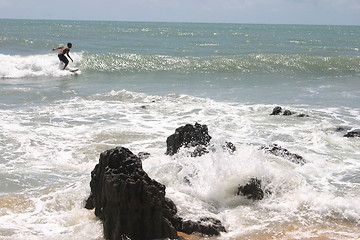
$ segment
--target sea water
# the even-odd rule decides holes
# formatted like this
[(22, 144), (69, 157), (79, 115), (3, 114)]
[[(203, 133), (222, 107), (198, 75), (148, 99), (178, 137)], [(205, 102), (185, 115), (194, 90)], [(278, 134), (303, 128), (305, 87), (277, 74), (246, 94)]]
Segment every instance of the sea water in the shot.
[[(74, 21), (10, 20), (1, 19), (0, 24), (0, 239), (85, 239), (103, 239), (101, 221), (94, 216), (94, 211), (84, 210), (84, 201), (90, 193), (90, 173), (98, 161), (100, 152), (119, 146), (128, 147), (133, 153), (148, 152), (151, 156), (142, 163), (150, 177), (166, 185), (166, 195), (175, 202), (181, 217), (194, 220), (207, 216), (220, 219), (228, 231), (216, 239), (360, 239), (360, 140), (342, 137), (346, 132), (360, 127), (360, 26), (265, 25)], [(197, 158), (191, 158), (183, 151), (174, 156), (165, 156), (166, 140), (178, 127), (196, 122), (207, 125), (215, 151)], [(255, 201), (236, 195), (238, 185), (245, 184), (252, 177), (260, 178), (264, 189), (268, 190), (263, 200)], [(302, 166), (263, 152), (260, 147), (276, 144), (305, 158), (306, 164)], [(57, 56), (51, 49), (63, 45), (72, 41), (70, 68), (81, 68), (77, 73), (62, 71)], [(276, 105), (297, 113), (291, 116), (269, 116)], [(236, 144), (237, 151), (231, 154), (220, 147), (226, 140)], [(302, 112), (308, 117), (295, 117)]]

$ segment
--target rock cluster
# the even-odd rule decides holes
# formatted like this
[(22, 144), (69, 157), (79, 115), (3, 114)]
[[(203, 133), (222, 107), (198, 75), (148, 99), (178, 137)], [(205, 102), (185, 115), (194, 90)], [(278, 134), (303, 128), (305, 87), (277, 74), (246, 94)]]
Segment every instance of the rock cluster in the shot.
[(126, 236), (132, 239), (146, 239), (169, 238), (178, 239), (177, 232), (169, 220), (169, 216), (171, 212), (165, 196), (165, 186), (150, 178), (142, 168), (142, 161), (128, 149), (122, 147), (118, 147), (104, 152), (100, 155), (99, 163), (95, 167), (91, 174), (91, 180), (90, 184), (91, 190), (91, 194), (87, 202), (86, 208), (95, 208), (95, 215), (102, 219), (104, 228), (104, 235), (106, 239), (120, 239)]
[(211, 137), (208, 133), (208, 129), (206, 125), (202, 125), (196, 122), (195, 125), (187, 124), (184, 126), (180, 127), (175, 130), (175, 133), (168, 137), (166, 142), (167, 146), (166, 155), (173, 155), (177, 153), (181, 147), (189, 148), (194, 147), (195, 149), (191, 154), (191, 156), (200, 156), (208, 152), (207, 147), (210, 143)]
[[(276, 106), (273, 110), (271, 114), (269, 115), (281, 115), (288, 116), (293, 115), (296, 113), (294, 112), (289, 111), (291, 110), (286, 110), (285, 108), (285, 110), (281, 107), (280, 106)], [(297, 117), (310, 117), (306, 114), (305, 114), (301, 113), (303, 114), (298, 114)]]
[(344, 137), (352, 138), (356, 137), (360, 137), (360, 129), (357, 129), (353, 130), (344, 135)]
[(260, 200), (264, 198), (264, 192), (262, 189), (261, 182), (262, 181), (256, 178), (251, 178), (249, 182), (245, 185), (244, 186), (240, 185), (238, 187), (237, 195), (243, 195), (247, 197), (249, 199), (256, 200)]
[(259, 148), (263, 150), (267, 153), (272, 154), (276, 156), (282, 157), (294, 163), (298, 164), (303, 165), (306, 163), (305, 159), (301, 156), (297, 154), (290, 153), (287, 149), (281, 147), (276, 144), (271, 145), (266, 147), (263, 147)]
[(103, 220), (104, 235), (106, 239), (114, 240), (121, 239), (146, 240), (164, 238), (178, 239), (177, 230), (189, 234), (196, 232), (210, 236), (215, 235), (219, 235), (221, 231), (226, 231), (219, 220), (206, 217), (202, 218), (198, 221), (184, 220), (177, 215), (177, 209), (174, 203), (169, 199), (165, 197), (165, 186), (149, 177), (147, 173), (143, 170), (140, 158), (132, 153), (129, 149), (122, 147), (118, 147), (104, 152), (100, 155), (99, 163), (95, 167), (91, 174), (91, 193), (86, 202), (86, 209), (95, 209), (95, 215)]

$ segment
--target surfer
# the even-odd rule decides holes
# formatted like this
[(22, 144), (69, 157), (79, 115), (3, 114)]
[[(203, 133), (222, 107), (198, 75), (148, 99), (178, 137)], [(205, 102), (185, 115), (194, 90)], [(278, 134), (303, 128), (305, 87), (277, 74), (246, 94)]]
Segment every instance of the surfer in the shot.
[[(73, 59), (69, 56), (70, 48), (72, 48), (72, 44), (70, 43), (68, 43), (67, 46), (57, 48), (53, 48), (52, 51), (58, 50), (62, 50), (58, 53), (58, 56), (59, 60), (65, 64), (65, 65), (63, 69), (64, 71), (67, 66), (69, 62), (68, 58), (66, 57), (70, 58), (73, 63)], [(66, 56), (64, 55), (67, 55), (67, 57)]]

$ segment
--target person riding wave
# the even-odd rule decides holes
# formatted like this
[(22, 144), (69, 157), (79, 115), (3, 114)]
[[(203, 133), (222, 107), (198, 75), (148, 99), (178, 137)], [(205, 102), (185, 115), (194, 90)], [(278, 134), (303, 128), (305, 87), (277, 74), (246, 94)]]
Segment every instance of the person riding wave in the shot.
[[(58, 56), (59, 60), (65, 64), (64, 68), (63, 69), (64, 71), (67, 66), (69, 62), (68, 58), (66, 57), (70, 58), (73, 63), (73, 59), (72, 59), (69, 54), (71, 47), (72, 49), (72, 44), (70, 43), (68, 43), (67, 46), (57, 48), (53, 48), (52, 51), (61, 50), (58, 54)], [(66, 56), (64, 55), (67, 55), (67, 57)]]

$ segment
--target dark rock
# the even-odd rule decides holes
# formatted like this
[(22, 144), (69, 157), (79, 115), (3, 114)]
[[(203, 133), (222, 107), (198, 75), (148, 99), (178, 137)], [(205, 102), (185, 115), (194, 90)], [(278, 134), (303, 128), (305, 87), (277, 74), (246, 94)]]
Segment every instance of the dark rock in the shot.
[(124, 239), (125, 235), (134, 240), (154, 239), (159, 238), (168, 238), (177, 239), (178, 237), (175, 229), (168, 218), (174, 211), (173, 206), (165, 196), (165, 186), (151, 179), (142, 168), (141, 160), (129, 150), (125, 148), (120, 147), (103, 152), (100, 156), (99, 162), (91, 173), (92, 177), (90, 184), (91, 188), (91, 194), (87, 202), (92, 203), (95, 208), (95, 215), (103, 220), (104, 232), (105, 239)]
[(249, 182), (246, 185), (242, 186), (238, 186), (238, 190), (237, 195), (239, 195), (241, 194), (245, 196), (249, 199), (256, 200), (260, 200), (264, 198), (264, 192), (261, 187), (261, 180), (259, 180), (256, 178), (251, 178)]
[(89, 210), (94, 209), (95, 207), (95, 201), (94, 197), (92, 193), (90, 193), (90, 195), (86, 201), (85, 204), (85, 208)]
[(285, 110), (283, 114), (283, 115), (288, 116), (292, 115), (293, 113), (289, 110)]
[(223, 149), (227, 149), (230, 153), (234, 153), (236, 151), (236, 147), (233, 143), (229, 142), (225, 142), (225, 146), (223, 146)]
[(305, 159), (301, 156), (296, 154), (290, 153), (288, 150), (281, 147), (276, 144), (273, 144), (273, 145), (266, 147), (262, 147), (259, 149), (265, 150), (266, 153), (268, 153), (272, 154), (276, 156), (282, 157), (294, 163), (298, 164), (303, 165), (306, 163)]
[[(280, 115), (282, 112), (282, 115), (287, 116), (294, 115), (295, 113), (296, 112), (292, 112), (289, 110), (283, 110), (282, 107), (278, 106), (276, 107), (275, 107), (270, 115)], [(303, 114), (298, 114), (297, 117), (309, 117), (309, 115), (305, 114), (301, 113)]]
[(349, 126), (339, 126), (335, 128), (335, 131), (338, 132), (343, 132), (351, 130), (351, 127)]
[(209, 236), (215, 236), (220, 235), (220, 232), (224, 232), (226, 231), (220, 220), (208, 217), (205, 217), (200, 219), (200, 220), (195, 222), (190, 220), (182, 220), (181, 218), (177, 219), (177, 223), (174, 224), (178, 230), (178, 231), (183, 232), (187, 234), (198, 233)]
[(278, 115), (282, 112), (282, 108), (279, 106), (278, 106), (274, 108), (272, 113), (269, 115)]
[(189, 220), (185, 221), (177, 215), (177, 208), (173, 201), (165, 197), (165, 186), (150, 178), (142, 168), (142, 163), (139, 157), (135, 155), (128, 149), (122, 147), (118, 147), (104, 152), (100, 155), (99, 163), (95, 167), (91, 174), (92, 178), (90, 183), (91, 193), (86, 203), (86, 208), (91, 209), (95, 208), (95, 215), (102, 219), (104, 230), (104, 235), (106, 239), (115, 240), (121, 239), (146, 240), (164, 238), (178, 239), (177, 231), (188, 233), (197, 232), (206, 235), (219, 235), (221, 231), (226, 231), (219, 220), (209, 218), (205, 218), (201, 221), (195, 222)]
[(195, 148), (190, 154), (191, 157), (198, 157), (203, 155), (209, 153), (208, 149), (206, 149), (208, 148), (202, 145), (199, 145), (195, 147)]
[(192, 147), (196, 147), (195, 151), (190, 155), (196, 156), (200, 156), (203, 154), (208, 152), (206, 148), (211, 140), (211, 136), (208, 133), (208, 129), (206, 125), (202, 125), (196, 122), (195, 125), (187, 124), (183, 126), (176, 129), (174, 134), (173, 134), (167, 138), (167, 146), (166, 155), (173, 155), (177, 153), (181, 147), (189, 148)]
[(352, 131), (351, 131), (344, 135), (344, 137), (352, 138), (356, 137), (360, 137), (360, 129), (356, 129)]

